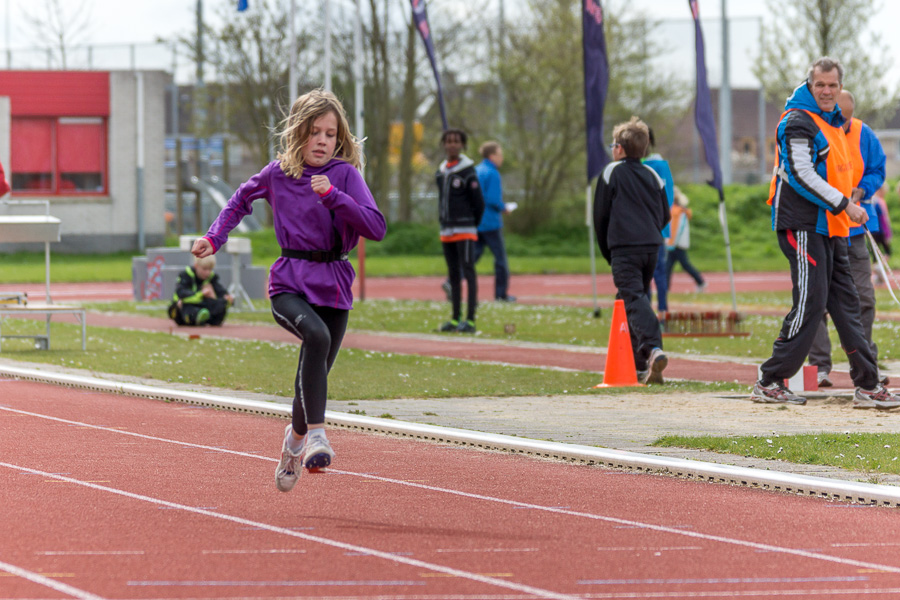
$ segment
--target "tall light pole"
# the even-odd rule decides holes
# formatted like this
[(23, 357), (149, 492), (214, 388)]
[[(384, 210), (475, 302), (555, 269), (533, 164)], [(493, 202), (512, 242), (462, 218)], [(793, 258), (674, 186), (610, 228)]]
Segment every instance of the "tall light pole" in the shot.
[[(355, 135), (361, 140), (365, 139), (363, 106), (364, 100), (363, 61), (361, 5), (360, 0), (355, 0), (356, 14), (354, 32), (354, 72), (355, 102)], [(365, 274), (365, 239), (361, 237), (357, 249), (359, 270), (360, 294), (360, 300), (364, 301), (366, 297)], [(364, 169), (361, 169), (363, 176), (365, 175)], [(362, 151), (364, 155), (364, 145)]]
[(289, 15), (289, 28), (290, 44), (289, 42), (290, 54), (289, 63), (288, 106), (292, 105), (298, 94), (298, 88), (297, 57), (298, 51), (296, 29), (296, 0), (291, 0)]
[[(498, 79), (498, 124), (501, 134), (504, 132), (506, 124), (506, 94), (502, 79)], [(498, 58), (502, 58), (505, 54), (505, 21), (504, 0), (499, 0), (499, 40), (498, 45), (499, 47)]]
[(324, 30), (324, 58), (325, 62), (324, 85), (325, 90), (332, 91), (332, 64), (331, 15), (331, 0), (324, 0), (324, 19), (325, 23)]
[(722, 80), (719, 92), (719, 128), (720, 138), (719, 142), (720, 160), (723, 184), (732, 184), (732, 164), (731, 160), (732, 148), (732, 113), (730, 75), (729, 25), (727, 15), (727, 0), (721, 0), (722, 46)]

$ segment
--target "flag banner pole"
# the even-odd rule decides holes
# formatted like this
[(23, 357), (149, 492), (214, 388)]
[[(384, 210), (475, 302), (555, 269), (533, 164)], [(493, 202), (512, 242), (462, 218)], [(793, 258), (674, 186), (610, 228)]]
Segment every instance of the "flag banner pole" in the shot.
[(594, 317), (598, 318), (602, 315), (598, 302), (597, 280), (596, 267), (596, 238), (593, 221), (593, 214), (591, 198), (591, 186), (589, 182), (586, 188), (586, 223), (588, 230), (591, 277), (593, 297)]
[(589, 236), (589, 246), (594, 305), (594, 316), (599, 317), (601, 313), (598, 303), (597, 292), (595, 247), (596, 237), (593, 225), (593, 213), (591, 199), (591, 181), (600, 174), (609, 160), (603, 140), (603, 115), (607, 93), (609, 76), (607, 52), (603, 24), (603, 10), (599, 0), (582, 0), (583, 61), (586, 127), (587, 163), (586, 220)]
[(420, 35), (424, 43), (429, 60), (431, 64), (436, 83), (439, 104), (442, 122), (444, 130), (448, 129), (448, 123), (443, 95), (441, 82), (433, 41), (430, 30), (426, 9), (426, 4), (425, 0), (410, 0), (412, 8), (412, 15)]
[(888, 263), (879, 249), (877, 244), (867, 226), (863, 223), (867, 238), (875, 256), (878, 267), (882, 277), (893, 300), (900, 306), (900, 300), (898, 300), (893, 290), (891, 280), (900, 290), (900, 282), (898, 282)]
[(715, 124), (705, 62), (705, 48), (699, 13), (699, 0), (688, 0), (694, 23), (696, 52), (696, 79), (695, 124), (704, 146), (705, 158), (713, 173), (713, 179), (707, 183), (718, 190), (719, 196), (719, 218), (723, 231), (732, 297), (732, 308), (736, 313), (737, 309), (735, 286), (724, 196), (723, 183)]

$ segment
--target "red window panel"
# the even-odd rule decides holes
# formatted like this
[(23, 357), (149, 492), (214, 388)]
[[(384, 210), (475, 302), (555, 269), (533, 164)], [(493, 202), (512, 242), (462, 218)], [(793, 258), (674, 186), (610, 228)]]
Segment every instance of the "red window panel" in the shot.
[(54, 190), (53, 172), (56, 160), (54, 139), (55, 119), (12, 118), (11, 123), (11, 153), (10, 168), (13, 191), (38, 191), (45, 192)]
[(106, 128), (102, 119), (60, 119), (58, 127), (58, 164), (60, 176), (60, 192), (101, 192), (105, 189), (106, 141)]

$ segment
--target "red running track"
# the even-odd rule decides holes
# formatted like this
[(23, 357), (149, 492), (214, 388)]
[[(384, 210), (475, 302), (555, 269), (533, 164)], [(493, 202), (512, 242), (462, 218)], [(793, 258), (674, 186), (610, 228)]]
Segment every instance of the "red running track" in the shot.
[(741, 598), (899, 597), (900, 559), (896, 551), (900, 516), (895, 509), (858, 506), (742, 488), (622, 472), (338, 430), (329, 433), (338, 456), (328, 473), (303, 476), (294, 491), (284, 495), (274, 489), (273, 476), (284, 420), (3, 379), (0, 386), (0, 596), (5, 599), (70, 598), (318, 598), (374, 600), (577, 598)]

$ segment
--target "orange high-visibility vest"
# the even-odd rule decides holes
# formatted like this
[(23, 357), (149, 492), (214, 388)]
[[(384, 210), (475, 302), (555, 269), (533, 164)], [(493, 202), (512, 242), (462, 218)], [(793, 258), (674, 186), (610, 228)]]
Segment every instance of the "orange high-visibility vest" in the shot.
[[(832, 126), (818, 115), (809, 111), (804, 110), (814, 121), (825, 137), (830, 147), (826, 162), (827, 182), (842, 193), (845, 197), (850, 198), (854, 184), (862, 178), (862, 159), (859, 150), (859, 128), (856, 134), (856, 152), (853, 152), (852, 142), (848, 139), (851, 134), (846, 134), (840, 126), (836, 127)], [(829, 232), (830, 236), (847, 237), (852, 223), (844, 210), (838, 216), (826, 211)], [(770, 184), (769, 196), (767, 203), (771, 205), (773, 200), (776, 187), (777, 170), (779, 159), (779, 149), (776, 144), (776, 171)], [(856, 177), (857, 166), (854, 161), (858, 158), (859, 164), (859, 178)], [(785, 111), (781, 117), (782, 120), (789, 111)]]

